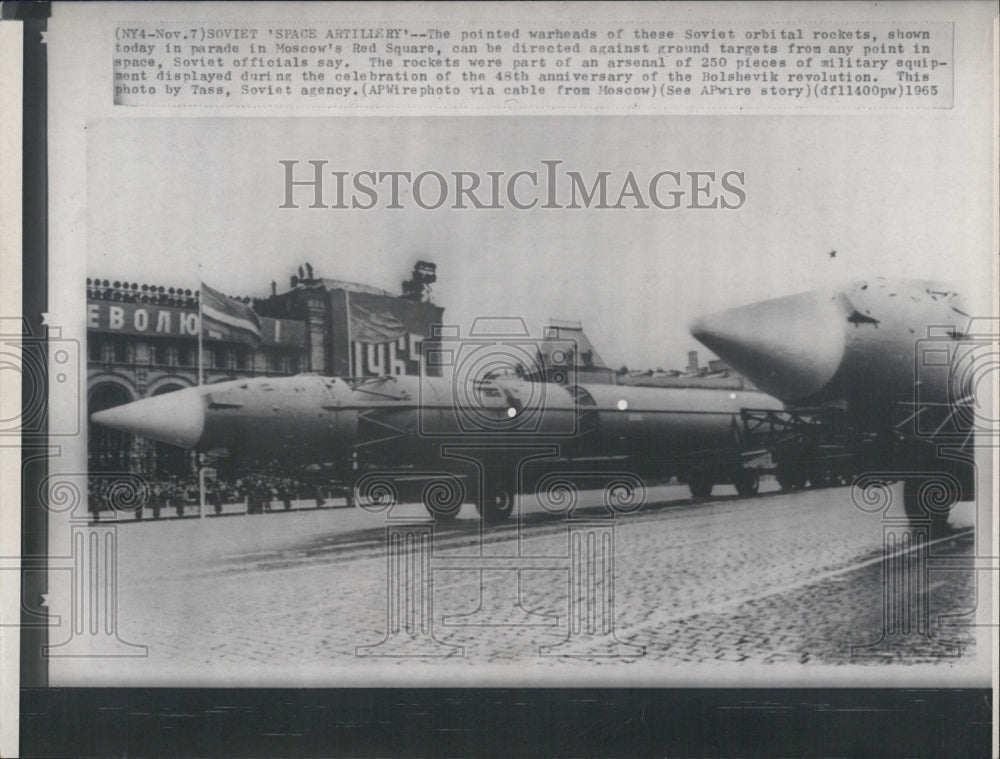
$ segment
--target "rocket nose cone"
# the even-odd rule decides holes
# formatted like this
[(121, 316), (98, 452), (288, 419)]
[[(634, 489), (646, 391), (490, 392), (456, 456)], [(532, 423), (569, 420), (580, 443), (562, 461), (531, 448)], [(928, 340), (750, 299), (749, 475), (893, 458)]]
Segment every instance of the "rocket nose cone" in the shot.
[(118, 430), (185, 448), (192, 448), (198, 443), (204, 430), (205, 418), (204, 406), (201, 395), (193, 387), (148, 398), (97, 412), (90, 416), (92, 422)]
[(763, 390), (785, 401), (795, 401), (816, 395), (826, 387), (841, 365), (845, 346), (845, 327), (850, 308), (842, 295), (829, 292), (810, 292), (747, 305), (701, 317), (690, 326), (692, 335)]

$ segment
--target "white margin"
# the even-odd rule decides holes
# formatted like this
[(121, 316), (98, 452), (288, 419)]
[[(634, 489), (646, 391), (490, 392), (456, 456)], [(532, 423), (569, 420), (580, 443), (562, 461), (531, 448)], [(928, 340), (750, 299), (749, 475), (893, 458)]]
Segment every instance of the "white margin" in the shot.
[[(0, 108), (4, 116), (0, 121), (0, 320), (0, 324), (16, 324), (19, 332), (22, 309), (22, 238), (23, 108), (23, 21), (0, 21)], [(0, 623), (11, 626), (0, 627), (0, 757), (13, 757), (19, 754), (20, 619), (20, 550), (21, 528), (20, 499), (20, 445), (0, 446), (0, 557), (5, 571), (0, 572)], [(19, 418), (21, 413), (21, 375), (16, 371), (0, 371), (0, 419), (10, 420)], [(20, 353), (19, 344), (4, 345), (5, 352)]]
[[(1000, 290), (996, 287), (1000, 277), (1000, 77), (997, 73), (1000, 65), (1000, 18), (994, 17), (992, 54), (993, 64), (993, 185), (993, 295), (991, 310), (994, 316), (1000, 314)], [(998, 726), (1000, 683), (1000, 664), (997, 654), (1000, 649), (1000, 610), (994, 596), (992, 603), (991, 635), (993, 656), (992, 669), (992, 757), (1000, 756), (1000, 730)], [(991, 550), (992, 556), (1000, 556), (1000, 511), (996, 507), (1000, 493), (1000, 468), (994, 458), (992, 469), (992, 482), (989, 503), (993, 504)], [(995, 420), (1000, 406), (1000, 376), (994, 371), (993, 376), (992, 412), (991, 417)], [(994, 577), (991, 587), (996, 587), (998, 578)]]

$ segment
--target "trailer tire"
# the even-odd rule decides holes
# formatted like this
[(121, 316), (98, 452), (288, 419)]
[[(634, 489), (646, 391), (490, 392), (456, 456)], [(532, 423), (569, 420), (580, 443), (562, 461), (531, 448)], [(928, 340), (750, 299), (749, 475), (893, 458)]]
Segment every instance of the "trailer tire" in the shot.
[(741, 468), (737, 470), (734, 480), (734, 485), (739, 495), (743, 497), (750, 497), (758, 494), (759, 484), (759, 474), (757, 470), (753, 468)]
[[(912, 525), (916, 525), (929, 523), (932, 537), (939, 535), (947, 529), (947, 524), (951, 508), (961, 496), (960, 492), (953, 498), (938, 499), (934, 497), (948, 490), (946, 482), (941, 488), (937, 488), (933, 477), (928, 478), (909, 478), (904, 480), (903, 491), (903, 503), (905, 512)], [(928, 495), (931, 490), (935, 495)]]
[(689, 488), (692, 496), (696, 498), (706, 498), (710, 496), (712, 492), (714, 484), (711, 474), (705, 470), (693, 470), (689, 478)]
[(830, 483), (830, 473), (822, 464), (815, 464), (809, 467), (807, 475), (809, 487), (815, 489), (828, 487)]
[(421, 494), (421, 499), (429, 514), (437, 521), (445, 522), (450, 521), (457, 517), (459, 513), (466, 494), (465, 488), (461, 480), (456, 477), (445, 477), (432, 480), (425, 485)]
[(479, 514), (483, 521), (489, 524), (496, 524), (507, 520), (513, 512), (515, 503), (516, 489), (506, 478), (497, 477), (493, 482), (484, 498), (477, 501), (476, 506)]
[(779, 464), (776, 473), (776, 479), (783, 490), (791, 491), (800, 489), (804, 487), (806, 478), (804, 473), (799, 466), (787, 464)]

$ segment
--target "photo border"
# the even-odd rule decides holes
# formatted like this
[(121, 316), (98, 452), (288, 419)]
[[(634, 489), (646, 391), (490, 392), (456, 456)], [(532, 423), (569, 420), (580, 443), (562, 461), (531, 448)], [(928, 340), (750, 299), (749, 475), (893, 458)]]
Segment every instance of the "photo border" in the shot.
[[(794, 688), (741, 689), (543, 688), (352, 688), (348, 689), (48, 688), (46, 666), (37, 653), (47, 641), (47, 629), (27, 625), (20, 632), (20, 752), (22, 756), (64, 755), (341, 756), (597, 756), (654, 755), (747, 756), (780, 755), (987, 756), (991, 750), (992, 689)], [(46, 50), (42, 38), (50, 11), (49, 2), (4, 2), (3, 17), (24, 22), (23, 318), (30, 333), (45, 339), (44, 314), (48, 308)], [(47, 510), (22, 496), (38, 491), (45, 467), (27, 467), (21, 487), (22, 562), (43, 561), (47, 550)], [(22, 568), (21, 592), (31, 596), (46, 593), (45, 582)], [(22, 435), (22, 463), (32, 447), (49, 443), (43, 436)], [(37, 402), (37, 393), (47, 389), (24, 386), (21, 403)]]

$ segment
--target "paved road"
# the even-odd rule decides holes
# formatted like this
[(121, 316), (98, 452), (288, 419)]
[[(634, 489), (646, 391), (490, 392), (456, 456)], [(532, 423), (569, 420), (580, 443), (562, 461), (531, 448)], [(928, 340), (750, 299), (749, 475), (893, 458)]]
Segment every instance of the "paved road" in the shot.
[[(806, 682), (832, 664), (850, 681), (872, 682), (932, 668), (931, 678), (976, 672), (986, 648), (967, 614), (985, 611), (985, 573), (940, 566), (973, 554), (972, 503), (956, 506), (949, 535), (930, 545), (930, 571), (925, 582), (913, 570), (920, 551), (906, 552), (886, 570), (881, 517), (859, 511), (844, 488), (782, 494), (765, 482), (765, 494), (747, 500), (730, 494), (697, 503), (680, 486), (651, 488), (643, 509), (608, 521), (576, 522), (582, 552), (573, 566), (567, 521), (522, 498), (523, 520), (492, 530), (481, 542), (479, 524), (468, 504), (454, 523), (435, 526), (429, 564), (387, 561), (385, 514), (353, 509), (305, 510), (221, 519), (161, 521), (119, 525), (119, 634), (124, 640), (148, 646), (148, 658), (62, 664), (55, 681), (84, 677), (90, 683), (171, 682), (197, 684), (388, 683), (427, 675), (444, 683), (457, 676), (493, 682), (552, 682), (549, 674), (572, 681), (677, 684)], [(409, 636), (402, 595), (403, 633), (387, 636), (390, 589), (419, 589), (422, 568), (433, 578), (432, 609), (423, 616), (415, 610)], [(899, 628), (886, 637), (885, 587), (903, 589), (889, 597), (929, 610), (930, 634)], [(575, 517), (603, 517), (599, 493), (587, 493)], [(394, 524), (418, 524), (422, 509), (393, 512)], [(917, 618), (894, 606), (888, 621)], [(601, 540), (613, 538), (613, 552), (601, 550)], [(578, 560), (588, 549), (596, 564)], [(943, 627), (940, 615), (958, 615)]]

